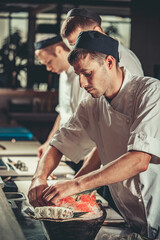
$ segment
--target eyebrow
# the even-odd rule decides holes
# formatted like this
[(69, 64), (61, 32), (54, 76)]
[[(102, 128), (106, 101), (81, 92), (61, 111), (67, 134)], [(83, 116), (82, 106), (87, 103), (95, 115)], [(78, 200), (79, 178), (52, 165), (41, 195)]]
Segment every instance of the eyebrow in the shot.
[(75, 72), (78, 76), (80, 73), (85, 73), (83, 72), (88, 71), (88, 69), (81, 69), (79, 73), (79, 74), (75, 71)]

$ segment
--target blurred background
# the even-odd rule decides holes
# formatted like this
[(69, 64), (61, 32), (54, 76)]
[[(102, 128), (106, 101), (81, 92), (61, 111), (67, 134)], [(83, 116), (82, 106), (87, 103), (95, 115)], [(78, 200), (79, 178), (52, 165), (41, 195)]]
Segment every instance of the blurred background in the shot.
[(120, 40), (124, 45), (132, 50), (141, 61), (145, 75), (151, 76), (160, 79), (160, 13), (158, 0), (80, 0), (64, 1), (62, 0), (43, 0), (5, 1), (1, 0), (0, 3), (0, 126), (10, 126), (19, 124), (30, 129), (40, 142), (44, 142), (52, 126), (57, 115), (55, 111), (55, 107), (58, 101), (58, 94), (59, 76), (55, 74), (46, 71), (45, 67), (40, 65), (34, 55), (34, 42), (45, 36), (50, 36), (55, 33), (59, 33), (61, 25), (66, 16), (66, 14), (71, 8), (80, 7), (85, 7), (89, 9), (94, 10), (102, 17), (102, 29), (109, 35)]

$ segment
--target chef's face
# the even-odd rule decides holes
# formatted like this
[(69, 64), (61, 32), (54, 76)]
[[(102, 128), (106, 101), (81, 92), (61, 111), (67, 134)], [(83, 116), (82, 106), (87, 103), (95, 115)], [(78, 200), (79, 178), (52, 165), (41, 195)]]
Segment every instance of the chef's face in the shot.
[(36, 56), (37, 56), (41, 64), (45, 65), (48, 72), (49, 71), (54, 72), (58, 74), (59, 74), (63, 71), (64, 71), (63, 67), (62, 60), (59, 55), (58, 55), (52, 51), (46, 51), (43, 49), (39, 50), (36, 51)]
[(110, 79), (107, 71), (107, 67), (104, 59), (104, 64), (100, 64), (98, 61), (91, 59), (90, 55), (88, 54), (84, 59), (82, 56), (82, 58), (75, 62), (73, 66), (74, 66), (75, 71), (79, 76), (80, 87), (83, 88), (85, 88), (86, 91), (92, 95), (92, 97), (97, 98), (103, 95), (105, 95), (108, 88)]

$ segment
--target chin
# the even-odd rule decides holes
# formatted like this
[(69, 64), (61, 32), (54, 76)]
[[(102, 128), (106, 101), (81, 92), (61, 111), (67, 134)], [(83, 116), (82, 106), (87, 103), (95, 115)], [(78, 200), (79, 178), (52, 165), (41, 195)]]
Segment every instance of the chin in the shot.
[(91, 94), (93, 98), (98, 98), (102, 96), (102, 93), (96, 92), (92, 92), (94, 93), (89, 93)]
[(91, 94), (92, 97), (95, 98), (99, 98), (100, 96), (95, 94)]

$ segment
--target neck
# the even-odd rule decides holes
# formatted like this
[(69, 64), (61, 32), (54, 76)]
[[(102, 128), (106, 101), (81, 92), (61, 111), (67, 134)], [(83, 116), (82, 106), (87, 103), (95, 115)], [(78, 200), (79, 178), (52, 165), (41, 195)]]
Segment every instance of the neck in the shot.
[(119, 66), (116, 68), (115, 75), (114, 73), (111, 80), (111, 84), (109, 89), (107, 89), (107, 90), (104, 95), (106, 95), (104, 96), (111, 100), (117, 95), (120, 90), (124, 80), (124, 74), (121, 68)]
[(63, 61), (64, 67), (64, 71), (67, 72), (70, 66), (69, 61), (68, 63), (68, 58), (69, 52), (64, 51), (66, 52), (64, 52)]

